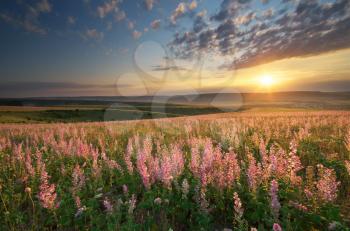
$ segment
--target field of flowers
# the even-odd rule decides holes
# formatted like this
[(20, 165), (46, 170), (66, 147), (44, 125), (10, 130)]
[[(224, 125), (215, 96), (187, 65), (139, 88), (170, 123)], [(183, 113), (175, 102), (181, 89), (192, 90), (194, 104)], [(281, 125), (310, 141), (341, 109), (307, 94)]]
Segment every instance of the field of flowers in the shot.
[(332, 111), (315, 112), (241, 113), (146, 121), (40, 125), (0, 125), (0, 230), (260, 230), (349, 230), (350, 218), (350, 112)]

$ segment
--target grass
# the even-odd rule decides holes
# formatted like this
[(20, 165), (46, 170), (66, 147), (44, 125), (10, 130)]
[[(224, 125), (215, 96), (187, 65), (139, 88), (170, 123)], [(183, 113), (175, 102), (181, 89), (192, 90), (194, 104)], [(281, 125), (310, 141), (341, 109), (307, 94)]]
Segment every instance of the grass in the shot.
[(218, 230), (226, 228), (236, 230), (272, 230), (273, 225), (279, 225), (285, 230), (325, 230), (332, 226), (337, 230), (349, 230), (350, 220), (350, 204), (348, 198), (350, 191), (350, 113), (342, 111), (324, 111), (247, 112), (216, 114), (166, 119), (111, 122), (51, 124), (0, 124), (0, 230)]

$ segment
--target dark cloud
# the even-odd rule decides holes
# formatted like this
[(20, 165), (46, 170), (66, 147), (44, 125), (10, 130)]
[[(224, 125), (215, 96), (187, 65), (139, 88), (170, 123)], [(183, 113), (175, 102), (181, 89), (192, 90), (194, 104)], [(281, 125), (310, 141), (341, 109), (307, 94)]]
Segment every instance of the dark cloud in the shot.
[(47, 35), (47, 29), (41, 26), (39, 19), (42, 14), (47, 14), (51, 12), (53, 7), (51, 3), (47, 0), (38, 0), (35, 5), (34, 2), (31, 6), (30, 4), (24, 4), (19, 1), (18, 4), (19, 7), (23, 8), (23, 14), (13, 14), (4, 12), (0, 13), (0, 20), (10, 24), (16, 27), (21, 28), (30, 33), (35, 33), (43, 35)]
[(268, 11), (260, 12), (259, 20), (255, 20), (256, 14), (252, 12), (247, 13), (250, 1), (224, 0), (218, 13), (210, 18), (218, 22), (215, 27), (203, 26), (199, 29), (195, 29), (198, 23), (195, 18), (193, 29), (182, 34), (176, 34), (170, 45), (177, 55), (181, 57), (188, 57), (204, 50), (234, 57), (235, 62), (225, 67), (234, 68), (244, 68), (262, 64), (285, 58), (308, 56), (350, 47), (350, 1), (346, 0), (337, 0), (332, 3), (322, 3), (316, 0), (300, 1), (294, 4), (289, 9), (276, 10), (271, 7)]
[(221, 21), (235, 17), (238, 13), (240, 9), (246, 7), (249, 2), (250, 4), (251, 0), (223, 0), (223, 1), (221, 4), (219, 12), (212, 16), (212, 20)]
[(194, 19), (193, 30), (195, 33), (199, 33), (200, 32), (207, 27), (208, 27), (208, 25), (204, 18), (206, 13), (204, 12), (202, 12), (198, 14), (197, 15)]

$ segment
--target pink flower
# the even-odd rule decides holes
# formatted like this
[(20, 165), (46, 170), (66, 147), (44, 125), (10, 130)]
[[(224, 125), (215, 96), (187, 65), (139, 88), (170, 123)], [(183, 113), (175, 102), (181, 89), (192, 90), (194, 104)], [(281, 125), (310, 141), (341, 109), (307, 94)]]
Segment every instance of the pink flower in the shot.
[(92, 165), (93, 171), (93, 175), (94, 173), (95, 177), (98, 177), (100, 174), (100, 168), (98, 162), (99, 154), (97, 149), (92, 149), (91, 147), (91, 153), (93, 161)]
[(41, 183), (39, 187), (40, 191), (38, 196), (41, 204), (44, 208), (50, 209), (54, 209), (55, 207), (56, 198), (57, 196), (55, 190), (55, 184), (49, 184), (48, 180), (49, 182), (50, 177), (46, 171), (45, 164), (43, 164), (41, 172), (41, 179), (40, 177)]
[(109, 200), (108, 198), (104, 198), (103, 202), (104, 208), (105, 208), (107, 213), (109, 213), (109, 214), (113, 212), (113, 206)]
[(79, 196), (77, 196), (73, 199), (75, 199), (75, 203), (77, 208), (80, 208), (81, 206), (81, 201)]
[(282, 231), (282, 228), (281, 227), (278, 223), (274, 223), (273, 226), (273, 231)]
[(240, 199), (237, 193), (238, 192), (234, 192), (234, 210), (237, 217), (239, 220), (243, 215), (244, 209), (242, 208), (242, 204)]
[(158, 197), (154, 200), (154, 202), (156, 205), (160, 205), (162, 203), (162, 199)]
[(79, 165), (77, 164), (73, 171), (72, 176), (73, 193), (74, 191), (75, 193), (79, 191), (84, 187), (85, 183), (85, 177), (84, 173), (81, 169)]
[(249, 186), (252, 191), (255, 191), (261, 179), (261, 174), (262, 174), (260, 165), (256, 164), (256, 160), (255, 159), (251, 153), (248, 153), (248, 157), (249, 165), (247, 171), (248, 182)]
[(132, 155), (134, 151), (132, 140), (133, 139), (129, 139), (128, 141), (127, 148), (126, 152), (124, 156), (124, 160), (127, 167), (128, 172), (130, 173), (128, 174), (133, 174), (133, 164), (131, 160)]
[(290, 201), (289, 204), (295, 208), (301, 211), (305, 211), (304, 212), (308, 211), (307, 207), (300, 203), (292, 201)]
[(146, 166), (147, 157), (143, 150), (141, 150), (138, 152), (137, 159), (136, 163), (138, 171), (142, 179), (144, 186), (148, 189), (149, 189), (151, 185), (150, 178), (150, 173), (149, 175), (147, 164)]
[(304, 192), (306, 196), (308, 199), (312, 199), (313, 198), (313, 194), (310, 190), (306, 188), (305, 190), (304, 188)]
[(324, 167), (321, 163), (317, 165), (319, 174), (319, 179), (316, 184), (316, 189), (317, 187), (319, 197), (323, 200), (327, 202), (331, 202), (335, 200), (337, 197), (338, 187), (341, 183), (336, 181), (336, 176), (334, 171), (335, 170)]
[(123, 191), (123, 192), (126, 196), (128, 193), (128, 189), (127, 185), (124, 184), (122, 187)]
[(31, 154), (29, 149), (26, 150), (25, 166), (27, 171), (30, 176), (34, 176), (35, 175), (35, 171), (32, 165), (32, 163)]
[(270, 191), (271, 203), (271, 207), (273, 214), (276, 220), (279, 216), (279, 210), (281, 206), (278, 200), (278, 182), (276, 180), (272, 180), (271, 183)]
[(109, 169), (116, 169), (120, 171), (122, 171), (121, 167), (120, 166), (115, 160), (111, 160), (107, 157), (105, 153), (102, 153), (101, 155), (102, 159)]

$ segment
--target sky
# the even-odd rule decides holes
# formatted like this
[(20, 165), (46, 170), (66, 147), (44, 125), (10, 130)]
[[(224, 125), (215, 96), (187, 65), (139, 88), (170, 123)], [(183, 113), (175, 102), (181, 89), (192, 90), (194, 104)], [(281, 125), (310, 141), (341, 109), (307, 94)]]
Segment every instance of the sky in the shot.
[(112, 96), (186, 94), (209, 92), (255, 92), (278, 91), (350, 91), (350, 1), (346, 0), (195, 0), (73, 0), (1, 0), (0, 5), (0, 97), (75, 96)]

